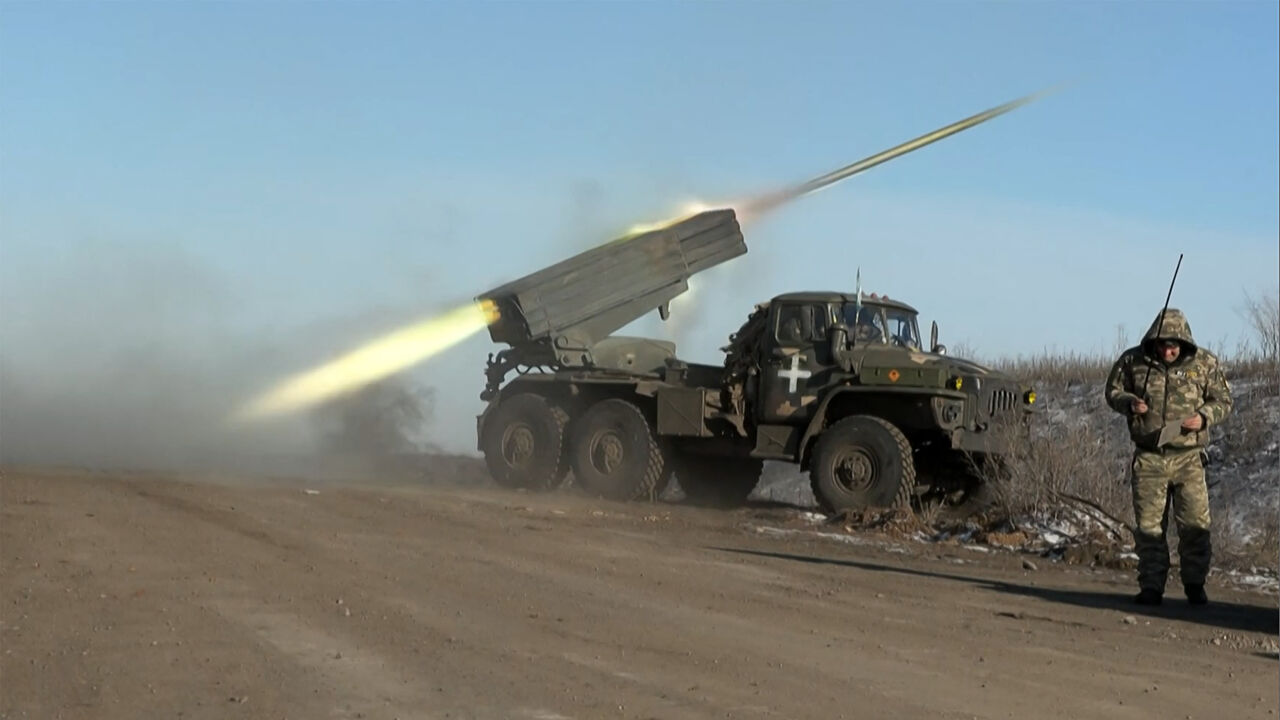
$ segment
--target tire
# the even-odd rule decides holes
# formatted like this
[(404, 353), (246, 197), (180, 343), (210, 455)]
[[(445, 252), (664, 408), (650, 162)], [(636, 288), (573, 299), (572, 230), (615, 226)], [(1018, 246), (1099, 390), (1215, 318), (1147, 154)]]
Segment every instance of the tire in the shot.
[(654, 500), (662, 493), (670, 476), (662, 448), (643, 412), (632, 403), (619, 399), (608, 399), (596, 403), (580, 418), (574, 422), (570, 445), (570, 464), (577, 484), (588, 494), (621, 501), (640, 499)]
[(491, 476), (502, 487), (538, 490), (554, 489), (562, 483), (567, 472), (567, 458), (564, 449), (568, 416), (566, 412), (540, 395), (520, 393), (501, 400), (491, 416), (485, 420), (482, 442), (483, 453)]
[(724, 457), (681, 454), (673, 458), (675, 475), (690, 504), (708, 507), (724, 508), (742, 506), (758, 483), (763, 467), (763, 460), (752, 458)]
[(810, 464), (810, 477), (814, 496), (822, 507), (829, 512), (875, 508), (909, 507), (916, 480), (912, 450), (906, 437), (892, 424), (880, 418), (863, 414), (842, 419), (825, 430), (817, 439)]

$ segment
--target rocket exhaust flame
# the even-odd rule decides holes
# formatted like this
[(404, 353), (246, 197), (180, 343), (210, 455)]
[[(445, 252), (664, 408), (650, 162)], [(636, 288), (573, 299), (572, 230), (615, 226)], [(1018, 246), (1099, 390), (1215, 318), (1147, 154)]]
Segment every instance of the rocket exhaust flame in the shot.
[(498, 318), (498, 310), (492, 302), (484, 301), (466, 305), (402, 329), (396, 330), (326, 364), (288, 379), (244, 406), (231, 419), (239, 421), (262, 419), (307, 408), (396, 373), (444, 351), (482, 330)]

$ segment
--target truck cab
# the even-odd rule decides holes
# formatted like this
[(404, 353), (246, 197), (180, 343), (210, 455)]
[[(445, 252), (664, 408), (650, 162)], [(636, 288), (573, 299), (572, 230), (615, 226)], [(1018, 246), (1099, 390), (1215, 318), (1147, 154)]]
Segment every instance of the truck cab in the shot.
[(867, 356), (882, 356), (899, 351), (921, 352), (921, 344), (916, 311), (906, 304), (880, 299), (859, 300), (839, 293), (795, 293), (776, 297), (771, 303), (770, 335), (767, 341), (771, 345), (767, 365), (771, 370), (767, 375), (773, 379), (762, 388), (762, 400), (758, 419), (762, 422), (790, 422), (810, 418), (826, 388), (846, 381), (849, 370)]
[[(958, 466), (976, 465), (1000, 449), (994, 427), (1004, 417), (1018, 417), (1031, 410), (1036, 394), (1002, 373), (967, 360), (947, 356), (938, 342), (935, 323), (927, 349), (922, 341), (916, 309), (906, 303), (883, 296), (804, 291), (777, 296), (763, 306), (767, 314), (756, 339), (759, 368), (754, 389), (746, 389), (745, 410), (754, 422), (755, 457), (798, 462), (811, 472), (817, 496), (832, 508), (859, 504), (869, 497), (881, 504), (893, 504), (894, 495), (915, 483), (904, 478), (921, 469), (935, 484), (956, 478)], [(839, 439), (849, 447), (836, 451), (829, 447)], [(815, 460), (830, 466), (814, 467)]]

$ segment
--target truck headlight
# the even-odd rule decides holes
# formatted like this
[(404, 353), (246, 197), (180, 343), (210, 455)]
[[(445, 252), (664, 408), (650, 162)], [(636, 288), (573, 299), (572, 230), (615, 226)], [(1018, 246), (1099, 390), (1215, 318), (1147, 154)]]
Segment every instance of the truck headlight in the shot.
[(942, 427), (947, 428), (955, 427), (964, 421), (965, 413), (965, 401), (953, 398), (933, 397), (932, 401), (934, 416), (936, 420)]

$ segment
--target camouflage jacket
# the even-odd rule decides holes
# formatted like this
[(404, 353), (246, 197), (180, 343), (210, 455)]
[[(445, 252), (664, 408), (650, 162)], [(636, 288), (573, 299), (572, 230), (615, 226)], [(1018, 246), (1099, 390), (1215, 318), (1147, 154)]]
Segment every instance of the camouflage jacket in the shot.
[[(1182, 430), (1168, 440), (1165, 446), (1172, 449), (1202, 448), (1208, 444), (1209, 429), (1226, 419), (1232, 405), (1229, 387), (1217, 358), (1211, 353), (1195, 344), (1186, 317), (1180, 310), (1169, 308), (1162, 324), (1158, 315), (1138, 346), (1126, 350), (1113, 365), (1106, 384), (1105, 398), (1111, 408), (1127, 417), (1131, 440), (1141, 449), (1156, 451), (1162, 429), (1180, 426), (1181, 422), (1197, 413), (1203, 418), (1203, 427), (1197, 432)], [(1156, 341), (1167, 339), (1177, 340), (1182, 346), (1179, 358), (1167, 366), (1157, 355)], [(1133, 415), (1130, 403), (1135, 399), (1144, 399), (1150, 409), (1144, 415)]]

